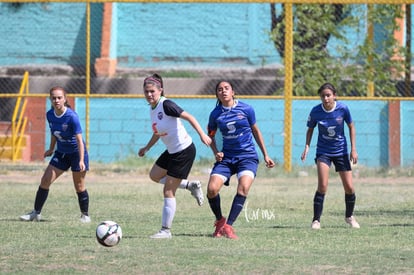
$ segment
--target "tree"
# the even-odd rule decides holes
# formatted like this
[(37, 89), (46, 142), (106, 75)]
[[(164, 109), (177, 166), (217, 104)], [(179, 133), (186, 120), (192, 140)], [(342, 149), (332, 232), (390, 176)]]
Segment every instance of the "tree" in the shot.
[[(328, 81), (336, 84), (340, 90), (342, 95), (366, 95), (367, 87), (370, 81), (374, 81), (376, 94), (382, 96), (397, 95), (395, 75), (400, 75), (404, 68), (401, 63), (401, 58), (391, 58), (395, 56), (404, 57), (404, 50), (393, 37), (393, 32), (399, 28), (394, 19), (401, 16), (401, 5), (375, 5), (367, 18), (366, 5), (318, 4), (294, 4), (293, 67), (294, 74), (293, 79), (294, 95), (316, 95), (318, 89), (321, 84)], [(276, 8), (276, 4), (271, 3), (271, 38), (278, 53), (283, 57), (285, 56), (284, 40), (285, 36), (285, 7), (282, 3), (279, 13)], [(373, 41), (366, 36), (363, 42), (355, 47), (350, 47), (350, 42), (345, 32), (361, 33), (361, 25), (365, 27), (368, 21), (375, 25), (376, 36)], [(328, 41), (333, 38), (338, 41), (334, 56), (328, 51)]]

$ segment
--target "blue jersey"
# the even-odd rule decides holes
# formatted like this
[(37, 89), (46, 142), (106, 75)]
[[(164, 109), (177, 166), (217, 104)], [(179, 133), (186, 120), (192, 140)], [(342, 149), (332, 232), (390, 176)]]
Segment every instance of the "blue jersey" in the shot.
[(66, 111), (62, 115), (58, 116), (55, 113), (53, 108), (47, 112), (46, 117), (50, 127), (51, 133), (56, 138), (57, 142), (57, 151), (64, 153), (74, 153), (79, 151), (76, 140), (76, 135), (82, 133), (80, 122), (77, 114), (70, 108), (66, 108)]
[(208, 126), (208, 132), (210, 136), (214, 136), (217, 130), (220, 130), (222, 137), (223, 146), (222, 151), (225, 157), (231, 158), (235, 157), (258, 158), (254, 142), (254, 138), (250, 127), (256, 123), (256, 119), (254, 109), (249, 105), (240, 101), (236, 101), (235, 105), (230, 108), (223, 107), (221, 104), (215, 107), (215, 108), (210, 114)]
[(344, 134), (344, 121), (348, 124), (352, 123), (352, 118), (348, 108), (346, 105), (340, 102), (335, 102), (335, 106), (332, 110), (328, 111), (323, 108), (323, 104), (316, 105), (311, 111), (307, 123), (307, 127), (314, 128), (318, 125), (318, 138), (316, 152), (317, 155), (323, 154), (329, 156), (339, 156), (348, 154), (346, 138)]

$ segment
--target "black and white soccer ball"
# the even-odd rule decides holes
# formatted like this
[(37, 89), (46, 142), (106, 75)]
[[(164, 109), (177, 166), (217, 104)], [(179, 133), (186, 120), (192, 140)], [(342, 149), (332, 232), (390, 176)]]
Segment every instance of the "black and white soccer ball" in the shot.
[(122, 230), (120, 226), (120, 225), (113, 221), (101, 221), (103, 222), (99, 223), (96, 229), (96, 236), (98, 243), (99, 243), (104, 246), (108, 247), (112, 247), (116, 245), (121, 241), (122, 237)]

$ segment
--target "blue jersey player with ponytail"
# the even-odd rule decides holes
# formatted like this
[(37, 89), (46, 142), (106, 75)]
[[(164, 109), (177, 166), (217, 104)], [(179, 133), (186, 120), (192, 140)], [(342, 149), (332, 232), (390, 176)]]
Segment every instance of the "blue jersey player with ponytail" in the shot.
[[(316, 149), (316, 156), (315, 161), (317, 166), (318, 176), (318, 187), (314, 197), (314, 214), (311, 226), (312, 229), (321, 229), (320, 220), (322, 213), (324, 200), (328, 185), (329, 170), (332, 162), (334, 164), (336, 172), (338, 172), (344, 187), (345, 195), (345, 221), (351, 228), (358, 228), (360, 227), (353, 215), (356, 197), (352, 179), (351, 162), (356, 165), (358, 157), (355, 140), (356, 136), (354, 124), (348, 107), (343, 103), (336, 101), (336, 89), (331, 83), (325, 83), (318, 90), (322, 103), (313, 107), (308, 118), (305, 148), (301, 156), (302, 161), (306, 160), (315, 126), (318, 128), (318, 139)], [(347, 141), (344, 134), (344, 124), (346, 123), (349, 129), (350, 143), (351, 143), (350, 154), (348, 154), (348, 148)]]
[[(215, 224), (215, 231), (212, 236), (216, 238), (223, 236), (232, 239), (238, 239), (232, 226), (241, 212), (251, 186), (255, 178), (259, 160), (255, 147), (254, 140), (257, 143), (263, 155), (267, 167), (271, 168), (275, 166), (275, 162), (268, 156), (262, 135), (257, 125), (254, 110), (251, 106), (234, 98), (235, 93), (230, 82), (226, 81), (220, 81), (216, 87), (217, 105), (210, 114), (208, 125), (208, 133), (212, 140), (211, 146), (216, 161), (210, 175), (207, 190), (207, 196), (210, 207), (216, 219)], [(220, 190), (223, 185), (229, 185), (230, 178), (233, 174), (237, 174), (238, 183), (237, 192), (233, 200), (230, 212), (227, 219), (222, 215), (221, 207)], [(217, 144), (214, 137), (217, 131), (221, 132), (223, 148), (217, 148)]]
[(57, 178), (71, 167), (73, 181), (77, 196), (81, 214), (80, 221), (86, 223), (91, 221), (88, 211), (89, 205), (89, 196), (85, 184), (85, 176), (89, 168), (88, 159), (88, 155), (85, 144), (82, 137), (82, 130), (78, 116), (74, 110), (72, 110), (67, 102), (66, 92), (64, 88), (56, 86), (50, 89), (50, 100), (52, 104), (52, 108), (47, 112), (46, 117), (50, 128), (51, 134), (50, 147), (44, 152), (44, 157), (52, 156), (52, 157), (42, 177), (36, 194), (33, 211), (25, 215), (19, 216), (22, 221), (41, 221), (41, 211), (45, 203), (48, 196), (50, 186)]

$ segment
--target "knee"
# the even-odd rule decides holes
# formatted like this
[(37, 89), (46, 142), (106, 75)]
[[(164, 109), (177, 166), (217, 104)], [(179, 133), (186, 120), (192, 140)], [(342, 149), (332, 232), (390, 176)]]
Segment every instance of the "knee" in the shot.
[(328, 182), (326, 181), (318, 181), (318, 185), (317, 190), (319, 193), (325, 194), (327, 192), (328, 188)]
[(175, 197), (176, 189), (169, 188), (168, 189), (165, 185), (163, 191), (164, 198), (173, 198)]
[(49, 189), (50, 185), (51, 185), (51, 181), (48, 177), (44, 176), (41, 179), (40, 183), (40, 187), (43, 189)]
[(353, 194), (355, 191), (354, 187), (352, 183), (352, 181), (345, 181), (343, 184), (344, 190), (346, 194)]
[(207, 192), (207, 198), (211, 199), (212, 198), (216, 197), (218, 195), (218, 191), (214, 190), (212, 190), (208, 189)]
[(154, 173), (150, 173), (149, 176), (150, 179), (155, 182), (159, 183), (161, 179), (161, 178)]
[(209, 199), (216, 197), (219, 193), (219, 189), (210, 185), (208, 185), (207, 192), (207, 198), (211, 198)]

